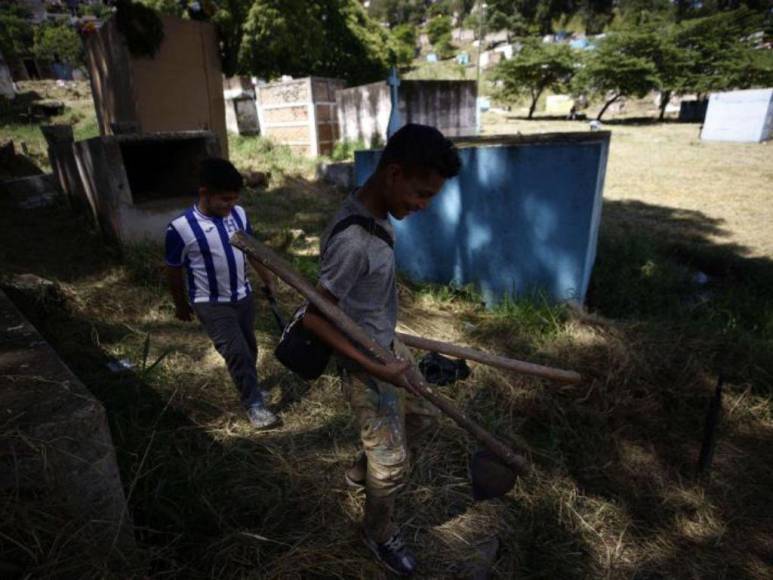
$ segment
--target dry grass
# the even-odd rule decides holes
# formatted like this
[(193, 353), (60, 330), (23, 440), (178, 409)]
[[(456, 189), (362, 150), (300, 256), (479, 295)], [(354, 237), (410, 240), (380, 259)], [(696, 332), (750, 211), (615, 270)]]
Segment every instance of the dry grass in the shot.
[[(700, 125), (671, 122), (663, 124), (613, 118), (604, 128), (612, 131), (612, 145), (608, 163), (604, 194), (606, 199), (618, 201), (638, 201), (672, 210), (683, 210), (688, 218), (691, 212), (699, 212), (709, 218), (715, 227), (709, 238), (716, 243), (737, 244), (749, 255), (773, 257), (773, 240), (769, 224), (773, 223), (773, 205), (770, 201), (770, 193), (773, 189), (773, 147), (769, 144), (708, 143), (700, 141)], [(531, 133), (587, 130), (589, 123), (537, 119), (532, 121), (490, 113), (484, 120), (484, 133)], [(658, 224), (644, 216), (644, 220), (621, 224), (645, 232)], [(651, 119), (655, 116), (652, 110), (638, 109)], [(678, 228), (682, 226), (678, 219), (670, 222)]]
[[(403, 328), (509, 355), (580, 370), (586, 379), (578, 386), (559, 386), (475, 365), (471, 378), (443, 391), (483, 424), (527, 451), (535, 469), (504, 499), (474, 505), (466, 475), (466, 460), (475, 443), (449, 420), (430, 436), (417, 459), (398, 511), (409, 540), (419, 551), (422, 578), (470, 578), (480, 544), (496, 533), (501, 543), (493, 571), (496, 578), (768, 578), (773, 557), (773, 517), (769, 495), (773, 486), (772, 333), (770, 238), (740, 227), (714, 205), (692, 199), (701, 192), (714, 191), (714, 146), (690, 145), (690, 126), (614, 126), (604, 228), (589, 313), (527, 301), (512, 302), (490, 312), (482, 309), (473, 291), (401, 284)], [(23, 305), (34, 322), (106, 407), (142, 552), (136, 575), (188, 578), (386, 578), (357, 538), (363, 499), (345, 488), (341, 471), (357, 450), (357, 433), (333, 373), (307, 386), (285, 372), (270, 354), (277, 338), (269, 312), (261, 308), (255, 330), (260, 346), (260, 371), (271, 391), (271, 402), (285, 420), (282, 429), (262, 434), (250, 430), (220, 359), (198, 326), (175, 321), (159, 275), (159, 249), (152, 246), (130, 248), (123, 257), (109, 251), (62, 207), (18, 213), (3, 207), (0, 213), (0, 257), (5, 272), (31, 271), (60, 281), (69, 296), (67, 310)], [(247, 192), (244, 201), (257, 230), (310, 277), (316, 274), (315, 250), (321, 228), (344, 194), (296, 176), (276, 182), (267, 192)], [(61, 550), (49, 516), (2, 525), (5, 536), (22, 541), (34, 530), (35, 543), (24, 550), (0, 537), (0, 560), (15, 563), (34, 577), (54, 575), (52, 565), (73, 555)], [(719, 370), (729, 371), (724, 415), (711, 479), (699, 480), (694, 473), (705, 409)], [(737, 213), (771, 173), (760, 147), (740, 156), (723, 147), (723, 163), (736, 168)], [(706, 303), (685, 306), (694, 289), (682, 283), (696, 268), (714, 266), (719, 276)], [(128, 358), (138, 365), (134, 373), (112, 374), (104, 366), (111, 357)], [(0, 504), (3, 521), (26, 507), (3, 495)], [(171, 351), (153, 370), (141, 370), (146, 337), (150, 335), (150, 362)], [(99, 576), (102, 571), (84, 558), (72, 575)], [(283, 289), (279, 300), (287, 313), (299, 302), (294, 293)], [(538, 122), (518, 125), (553, 130), (561, 125)], [(647, 155), (660, 159), (644, 176)], [(753, 248), (754, 260), (732, 242)], [(659, 191), (675, 197), (653, 199)], [(750, 171), (739, 169), (755, 158)]]

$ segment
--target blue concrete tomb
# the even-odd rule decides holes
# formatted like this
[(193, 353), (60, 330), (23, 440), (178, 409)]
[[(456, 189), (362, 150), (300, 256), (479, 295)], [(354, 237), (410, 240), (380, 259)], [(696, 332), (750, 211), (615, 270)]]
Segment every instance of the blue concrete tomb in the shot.
[[(399, 270), (415, 281), (463, 285), (472, 284), (479, 288), (489, 305), (505, 297), (540, 293), (555, 301), (584, 302), (595, 258), (601, 215), (603, 187), (611, 133), (599, 132), (460, 138), (455, 140), (460, 150), (463, 166), (459, 177), (449, 180), (427, 210), (394, 222), (396, 233), (396, 257)], [(355, 153), (355, 177), (357, 185), (362, 185), (378, 164), (381, 150), (368, 150)]]

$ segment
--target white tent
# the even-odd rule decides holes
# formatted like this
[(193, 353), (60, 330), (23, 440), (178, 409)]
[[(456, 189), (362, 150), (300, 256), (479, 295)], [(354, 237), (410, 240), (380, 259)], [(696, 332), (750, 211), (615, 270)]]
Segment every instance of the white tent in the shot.
[(770, 139), (773, 126), (773, 88), (735, 91), (711, 94), (701, 136), (701, 140), (714, 141), (761, 142)]

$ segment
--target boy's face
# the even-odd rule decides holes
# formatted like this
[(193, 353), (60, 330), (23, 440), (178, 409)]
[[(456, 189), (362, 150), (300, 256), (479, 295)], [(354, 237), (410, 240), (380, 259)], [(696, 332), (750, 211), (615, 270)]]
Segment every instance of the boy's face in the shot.
[(401, 220), (413, 213), (423, 210), (427, 207), (433, 198), (442, 188), (446, 179), (433, 170), (423, 171), (406, 171), (403, 167), (397, 164), (392, 164), (387, 167), (387, 203), (389, 212), (396, 220)]
[(240, 196), (239, 192), (210, 191), (207, 187), (202, 187), (200, 190), (200, 198), (206, 207), (203, 208), (207, 214), (219, 217), (227, 217), (231, 212), (235, 205), (239, 202)]

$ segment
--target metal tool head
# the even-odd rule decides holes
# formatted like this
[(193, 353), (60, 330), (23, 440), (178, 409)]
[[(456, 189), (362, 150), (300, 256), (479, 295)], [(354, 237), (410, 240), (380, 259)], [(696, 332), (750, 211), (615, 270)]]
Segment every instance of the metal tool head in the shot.
[(501, 497), (508, 493), (515, 485), (518, 475), (515, 471), (487, 449), (479, 449), (471, 456), (469, 464), (469, 473), (472, 485), (474, 500), (479, 501)]

